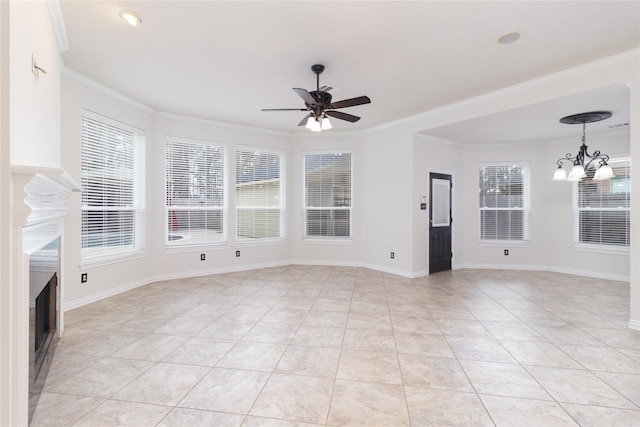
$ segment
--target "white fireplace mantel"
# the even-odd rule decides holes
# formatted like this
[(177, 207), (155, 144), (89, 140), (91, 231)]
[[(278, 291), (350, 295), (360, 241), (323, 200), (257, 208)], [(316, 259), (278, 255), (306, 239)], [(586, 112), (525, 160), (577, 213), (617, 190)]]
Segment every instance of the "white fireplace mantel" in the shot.
[[(10, 300), (1, 306), (11, 311), (12, 326), (9, 333), (9, 353), (3, 364), (8, 366), (13, 374), (10, 379), (11, 401), (7, 407), (13, 412), (8, 418), (15, 421), (15, 425), (28, 425), (29, 375), (29, 255), (59, 237), (63, 238), (64, 218), (68, 211), (66, 199), (71, 192), (80, 191), (80, 186), (70, 175), (60, 168), (52, 168), (11, 165), (11, 189), (12, 221), (11, 244), (11, 282)], [(62, 332), (62, 312), (58, 309), (58, 332)], [(58, 294), (58, 301), (62, 301), (62, 295)]]

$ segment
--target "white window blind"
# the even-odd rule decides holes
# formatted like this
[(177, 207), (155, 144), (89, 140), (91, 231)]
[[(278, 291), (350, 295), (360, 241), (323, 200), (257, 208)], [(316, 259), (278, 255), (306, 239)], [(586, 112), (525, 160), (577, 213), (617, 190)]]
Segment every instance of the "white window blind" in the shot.
[(81, 257), (83, 262), (95, 261), (143, 250), (144, 246), (144, 134), (139, 130), (90, 112), (84, 111), (81, 120), (82, 182), (82, 240)]
[(529, 207), (527, 166), (523, 164), (491, 164), (479, 166), (479, 202), (480, 224), (480, 240), (487, 240), (527, 241), (529, 237)]
[(282, 193), (282, 166), (280, 153), (249, 148), (237, 148), (236, 153), (236, 240), (243, 241), (258, 239), (270, 239), (282, 237), (281, 231)]
[(167, 224), (165, 245), (172, 246), (197, 245), (226, 242), (225, 223), (226, 203), (224, 187), (225, 165), (224, 147), (205, 142), (179, 139), (167, 139), (165, 152), (166, 160), (166, 214)]
[(345, 152), (304, 154), (304, 181), (305, 201), (304, 230), (303, 234), (305, 238), (351, 238), (352, 163), (351, 158), (351, 153)]
[(631, 193), (630, 170), (630, 159), (615, 159), (608, 162), (612, 169), (615, 176), (611, 179), (599, 181), (592, 180), (596, 169), (590, 168), (587, 172), (587, 177), (575, 184), (576, 195), (574, 199), (574, 244), (602, 248), (616, 247), (621, 248), (629, 247), (630, 241), (630, 199)]

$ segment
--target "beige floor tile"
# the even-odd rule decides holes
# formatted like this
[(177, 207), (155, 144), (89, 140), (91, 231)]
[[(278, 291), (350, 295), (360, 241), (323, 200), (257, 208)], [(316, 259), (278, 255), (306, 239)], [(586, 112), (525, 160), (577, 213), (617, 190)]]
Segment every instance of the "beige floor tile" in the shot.
[(520, 364), (553, 367), (581, 368), (582, 366), (552, 343), (540, 343), (520, 341), (516, 341), (500, 340), (501, 343), (507, 350)]
[(430, 333), (418, 332), (402, 332), (396, 331), (394, 335), (396, 340), (396, 346), (398, 353), (437, 357), (447, 357), (451, 358), (455, 357), (448, 343), (442, 335), (435, 335)]
[(236, 343), (235, 341), (213, 339), (207, 338), (200, 338), (194, 337), (185, 342), (164, 358), (164, 362), (209, 366), (213, 366), (221, 360)]
[(531, 366), (526, 368), (529, 372), (547, 391), (556, 401), (564, 403), (573, 403), (602, 406), (637, 409), (637, 406), (632, 403), (618, 392), (587, 370), (579, 369), (552, 368)]
[(54, 387), (102, 360), (102, 356), (93, 356), (68, 353), (64, 354), (58, 353), (56, 350), (55, 356), (51, 363), (44, 387), (44, 391), (49, 391)]
[(640, 375), (627, 374), (621, 373), (595, 372), (594, 374), (604, 381), (617, 391), (636, 404), (640, 409)]
[(159, 334), (182, 336), (192, 336), (198, 333), (211, 324), (211, 320), (204, 318), (182, 317), (175, 317), (168, 321), (163, 325), (151, 332)]
[(459, 361), (477, 393), (485, 394), (543, 400), (552, 400), (551, 396), (538, 384), (524, 368), (519, 365), (503, 363), (463, 360)]
[(306, 316), (303, 322), (303, 326), (327, 326), (332, 327), (345, 328), (349, 317), (349, 313), (345, 312), (332, 311), (324, 310), (312, 309)]
[(355, 329), (347, 328), (345, 334), (343, 346), (346, 349), (379, 352), (396, 352), (395, 341), (393, 332), (389, 331), (372, 329)]
[(516, 361), (506, 349), (496, 340), (492, 338), (483, 338), (448, 336), (447, 340), (457, 358), (463, 360), (471, 360), (510, 363), (516, 363)]
[(94, 336), (71, 347), (60, 349), (60, 353), (71, 353), (98, 356), (108, 356), (143, 337), (143, 334), (131, 332), (105, 331), (99, 334)]
[(271, 377), (258, 397), (250, 413), (251, 415), (288, 420), (322, 424), (326, 422), (333, 385), (333, 380), (328, 378), (313, 377), (274, 373)]
[(481, 395), (480, 397), (497, 427), (509, 427), (513, 426), (530, 427), (537, 427), (541, 426), (550, 427), (578, 427), (578, 425), (558, 403), (554, 402), (498, 396)]
[(478, 396), (474, 393), (470, 393), (420, 388), (405, 386), (406, 398), (412, 426), (484, 426), (489, 427), (494, 425)]
[(180, 408), (174, 408), (161, 422), (157, 424), (157, 427), (196, 426), (227, 427), (239, 427), (242, 423), (244, 417), (240, 415), (217, 412)]
[(349, 314), (347, 327), (354, 329), (373, 329), (392, 330), (391, 318), (389, 314), (384, 312), (378, 313), (361, 313), (353, 312)]
[(240, 341), (218, 362), (217, 367), (244, 369), (271, 372), (278, 363), (287, 346), (281, 344), (261, 343), (256, 342)]
[(143, 403), (172, 406), (177, 404), (192, 388), (200, 379), (206, 375), (210, 368), (206, 367), (187, 365), (163, 363), (158, 363), (129, 384), (113, 396), (113, 399)]
[(501, 340), (527, 341), (536, 342), (548, 342), (548, 340), (527, 325), (522, 323), (511, 323), (488, 321), (482, 321), (482, 323), (496, 339)]
[(300, 326), (286, 323), (258, 322), (252, 327), (250, 331), (246, 333), (242, 339), (244, 341), (264, 342), (278, 344), (289, 344)]
[(74, 426), (83, 427), (110, 426), (152, 427), (165, 417), (171, 408), (167, 406), (108, 400), (78, 421)]
[(308, 309), (292, 308), (285, 306), (279, 306), (280, 302), (272, 309), (261, 319), (263, 322), (284, 323), (288, 323), (296, 325), (300, 325), (303, 321), (306, 316)]
[(407, 407), (404, 397), (404, 392), (401, 386), (395, 385), (357, 382), (337, 379), (335, 383), (328, 420), (328, 424), (346, 426), (380, 426), (384, 425), (401, 427), (410, 425)]
[(559, 343), (558, 347), (589, 370), (610, 372), (614, 372), (634, 374), (640, 374), (640, 364), (616, 350), (607, 347), (595, 346), (569, 345), (560, 345)]
[(232, 340), (239, 340), (250, 330), (255, 326), (256, 322), (250, 321), (244, 321), (232, 319), (218, 319), (214, 321), (206, 328), (197, 334), (197, 336), (205, 338), (212, 338)]
[(309, 326), (301, 325), (291, 343), (294, 345), (301, 345), (318, 347), (341, 348), (345, 333), (345, 328), (341, 327), (319, 326)]
[(399, 354), (400, 367), (402, 373), (403, 385), (424, 388), (442, 389), (456, 391), (472, 392), (473, 390), (465, 373), (459, 363), (456, 359), (440, 358)]
[(74, 395), (102, 398), (109, 398), (129, 383), (154, 365), (154, 362), (112, 358), (105, 358), (49, 390), (53, 392)]
[(275, 371), (277, 372), (293, 374), (335, 378), (338, 366), (340, 355), (340, 349), (316, 347), (300, 346), (290, 345), (285, 352), (277, 366)]
[(324, 426), (325, 424), (314, 424), (296, 421), (291, 421), (278, 419), (259, 417), (251, 416), (247, 416), (243, 422), (242, 427), (313, 427)]
[(636, 427), (640, 426), (640, 410), (623, 409), (563, 403), (562, 405), (569, 414), (583, 427), (619, 426), (630, 427)]
[(248, 413), (269, 377), (269, 373), (264, 372), (219, 368), (213, 368), (187, 395), (179, 404), (180, 407), (241, 414)]
[(103, 399), (79, 396), (75, 396), (44, 392), (40, 397), (30, 425), (35, 427), (44, 426), (61, 426), (70, 425), (76, 422), (94, 409), (103, 402)]
[(482, 323), (476, 320), (446, 319), (436, 319), (437, 323), (443, 335), (448, 336), (466, 337), (485, 338), (492, 338), (492, 336)]
[(114, 357), (154, 361), (159, 361), (161, 360), (185, 342), (189, 338), (177, 336), (156, 334), (146, 334), (138, 340), (119, 350), (111, 355)]
[(340, 360), (337, 374), (337, 378), (342, 379), (391, 384), (402, 384), (402, 379), (401, 377), (397, 354), (393, 353), (372, 352), (364, 351), (343, 350), (340, 356)]

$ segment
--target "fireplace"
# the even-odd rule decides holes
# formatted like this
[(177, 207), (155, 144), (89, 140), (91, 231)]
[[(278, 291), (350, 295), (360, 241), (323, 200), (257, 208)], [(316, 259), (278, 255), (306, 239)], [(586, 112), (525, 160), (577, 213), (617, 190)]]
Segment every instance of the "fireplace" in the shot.
[(78, 183), (61, 168), (11, 165), (12, 220), (10, 246), (11, 254), (10, 289), (0, 303), (1, 308), (9, 314), (5, 317), (12, 319), (10, 327), (3, 329), (8, 345), (3, 348), (3, 356), (0, 360), (0, 368), (5, 372), (11, 372), (0, 385), (1, 403), (2, 410), (7, 412), (8, 425), (27, 425), (40, 395), (57, 342), (64, 329), (64, 284), (65, 280), (63, 256), (64, 238), (64, 220), (68, 210), (66, 199), (71, 193), (80, 191)]
[(30, 419), (37, 403), (48, 372), (58, 339), (58, 313), (59, 309), (58, 302), (58, 282), (60, 263), (59, 237), (29, 255), (29, 378), (29, 419)]

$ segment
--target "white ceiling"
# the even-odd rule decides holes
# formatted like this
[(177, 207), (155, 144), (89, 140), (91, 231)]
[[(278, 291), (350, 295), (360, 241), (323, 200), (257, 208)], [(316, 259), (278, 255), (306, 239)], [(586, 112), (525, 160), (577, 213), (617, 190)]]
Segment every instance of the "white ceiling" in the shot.
[[(318, 62), (326, 66), (319, 83), (335, 86), (334, 101), (368, 94), (373, 103), (341, 110), (362, 117), (356, 124), (332, 119), (335, 130), (362, 130), (628, 50), (640, 47), (640, 1), (415, 1), (411, 2), (389, 1), (254, 1), (60, 1), (70, 50), (62, 55), (65, 67), (157, 110), (223, 122), (290, 132), (304, 131), (296, 126), (305, 112), (260, 112), (261, 108), (303, 108), (303, 102), (292, 90), (293, 86), (315, 90), (315, 76), (309, 68)], [(620, 87), (609, 91), (573, 97), (552, 105), (539, 105), (493, 117), (495, 127), (479, 126), (506, 132), (527, 129), (526, 139), (538, 132), (548, 135), (563, 128), (555, 123), (561, 116), (586, 111), (585, 104), (598, 109), (626, 111), (628, 122), (628, 94)], [(481, 134), (477, 121), (448, 127), (436, 131), (440, 137), (468, 142), (497, 136)], [(134, 29), (119, 18), (118, 13), (124, 9), (137, 11), (144, 23)], [(498, 37), (512, 31), (522, 32), (521, 40), (509, 45), (497, 44)], [(544, 112), (555, 113), (552, 121)]]

